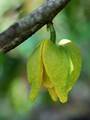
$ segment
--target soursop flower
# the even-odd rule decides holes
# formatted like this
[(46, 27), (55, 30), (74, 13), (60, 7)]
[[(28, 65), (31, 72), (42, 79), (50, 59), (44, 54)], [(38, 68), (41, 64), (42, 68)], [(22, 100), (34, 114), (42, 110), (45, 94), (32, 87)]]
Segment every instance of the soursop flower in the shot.
[(27, 73), (29, 82), (31, 86), (30, 96), (30, 100), (34, 101), (38, 95), (40, 91), (41, 88), (43, 87), (47, 89), (50, 95), (53, 100), (53, 101), (57, 101), (58, 99), (63, 103), (67, 102), (69, 93), (73, 87), (73, 86), (77, 80), (79, 76), (81, 68), (81, 56), (79, 48), (72, 42), (71, 41), (66, 39), (62, 39), (58, 44), (54, 44), (52, 41), (48, 40), (43, 40), (40, 45), (41, 46), (38, 46), (29, 58), (28, 60), (27, 67)]

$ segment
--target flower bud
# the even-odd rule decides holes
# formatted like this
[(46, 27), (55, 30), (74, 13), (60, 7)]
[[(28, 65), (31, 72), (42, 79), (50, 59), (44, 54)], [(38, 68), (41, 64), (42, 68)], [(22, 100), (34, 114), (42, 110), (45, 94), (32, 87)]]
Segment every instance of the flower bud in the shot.
[(70, 91), (78, 78), (80, 73), (81, 65), (81, 57), (79, 48), (73, 43), (69, 40), (63, 39), (57, 44), (55, 44), (51, 41), (47, 40), (43, 40), (40, 45), (32, 54), (29, 58), (27, 66), (28, 79), (30, 83), (31, 86), (30, 99), (31, 100), (33, 101), (37, 96), (42, 86), (47, 89), (51, 97), (54, 101), (57, 101), (59, 99), (63, 103), (67, 102), (68, 96), (69, 91)]

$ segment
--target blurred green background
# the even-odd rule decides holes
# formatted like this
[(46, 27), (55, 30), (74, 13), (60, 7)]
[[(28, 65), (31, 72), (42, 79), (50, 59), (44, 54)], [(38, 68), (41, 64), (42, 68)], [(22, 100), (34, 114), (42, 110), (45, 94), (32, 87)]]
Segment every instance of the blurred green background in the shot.
[[(46, 27), (44, 27), (27, 40), (16, 48), (8, 53), (4, 55), (0, 55), (0, 120), (90, 120), (90, 52), (90, 0), (84, 1), (86, 0), (72, 0), (64, 10), (58, 14), (54, 20), (54, 25), (56, 30), (57, 36), (57, 41), (64, 38), (70, 39), (76, 43), (81, 49), (81, 51), (83, 59), (83, 64), (81, 74), (78, 81), (74, 87), (70, 95), (68, 103), (64, 104), (56, 103), (52, 102), (52, 101), (48, 94), (45, 90), (42, 90), (37, 99), (35, 103), (30, 103), (27, 97), (29, 92), (30, 87), (27, 80), (26, 66), (28, 57), (39, 43), (42, 39), (49, 39), (49, 32), (47, 32)], [(45, 1), (43, 0), (0, 0), (0, 32), (4, 31), (7, 28), (12, 24), (19, 19), (23, 17), (27, 14), (31, 12), (36, 8), (42, 3)]]

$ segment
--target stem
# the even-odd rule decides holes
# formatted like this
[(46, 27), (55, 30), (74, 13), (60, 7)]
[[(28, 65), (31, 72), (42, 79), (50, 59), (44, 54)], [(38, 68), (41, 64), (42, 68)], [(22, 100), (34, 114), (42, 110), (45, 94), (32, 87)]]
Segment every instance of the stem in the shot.
[(56, 32), (54, 26), (52, 22), (51, 22), (47, 24), (47, 29), (51, 30), (50, 31), (50, 39), (54, 44), (56, 41)]

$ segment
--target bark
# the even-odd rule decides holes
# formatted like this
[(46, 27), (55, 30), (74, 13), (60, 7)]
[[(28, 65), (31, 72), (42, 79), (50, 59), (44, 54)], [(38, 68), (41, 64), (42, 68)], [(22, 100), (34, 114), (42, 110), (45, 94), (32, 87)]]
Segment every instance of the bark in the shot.
[(45, 25), (47, 24), (54, 19), (55, 16), (64, 8), (65, 8), (65, 7), (70, 0), (48, 0), (37, 9), (30, 14), (21, 19), (12, 25), (7, 29), (4, 32), (0, 33), (0, 51), (3, 52), (7, 52), (14, 48), (26, 40), (31, 36), (37, 31)]

